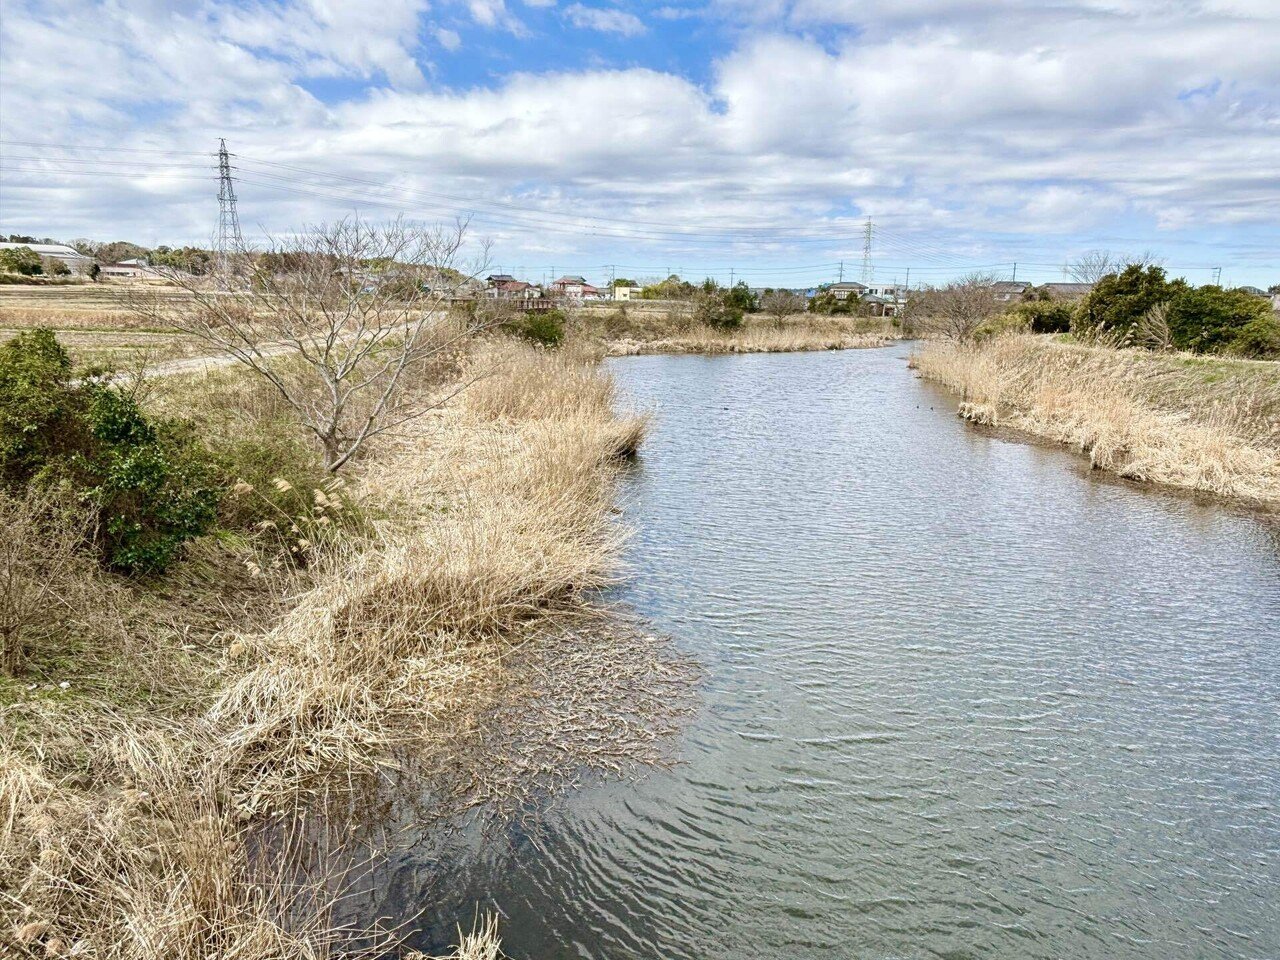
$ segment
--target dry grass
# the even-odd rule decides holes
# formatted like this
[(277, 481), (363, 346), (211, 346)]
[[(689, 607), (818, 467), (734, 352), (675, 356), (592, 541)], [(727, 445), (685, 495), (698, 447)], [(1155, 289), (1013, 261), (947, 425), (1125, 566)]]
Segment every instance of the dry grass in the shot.
[(723, 331), (693, 323), (684, 313), (629, 307), (622, 309), (583, 309), (573, 318), (572, 332), (575, 339), (597, 344), (610, 355), (626, 355), (668, 353), (751, 353), (851, 349), (883, 346), (901, 336), (890, 321), (880, 319), (809, 314), (788, 317), (780, 322), (762, 315), (749, 315), (738, 330)]
[(368, 467), (360, 486), (376, 491), (386, 510), (368, 541), (336, 558), (275, 628), (264, 635), (239, 638), (230, 681), (210, 713), (239, 772), (238, 807), (256, 812), (308, 787), (321, 773), (340, 767), (356, 778), (374, 775), (396, 749), (407, 745), (420, 755), (441, 749), (496, 695), (507, 650), (537, 634), (549, 617), (579, 610), (584, 596), (612, 582), (623, 534), (613, 517), (614, 460), (623, 432), (612, 412), (613, 386), (599, 370), (569, 356), (504, 345), (473, 361), (494, 373), (474, 387), (459, 405), (416, 425)]
[[(418, 818), (446, 817), (479, 804), (504, 816), (590, 772), (613, 775), (666, 758), (666, 745), (690, 706), (691, 668), (660, 639), (592, 604), (591, 593), (613, 581), (623, 538), (612, 509), (619, 453), (637, 443), (644, 422), (617, 418), (613, 384), (587, 354), (545, 352), (497, 340), (472, 357), (458, 375), (487, 374), (455, 404), (407, 427), (353, 478), (350, 492), (372, 518), (309, 569), (254, 578), (245, 568), (243, 547), (207, 542), (163, 584), (130, 587), (95, 639), (103, 649), (69, 646), (36, 667), (78, 669), (68, 691), (48, 682), (0, 691), (0, 956), (149, 960), (320, 958), (369, 942), (333, 925), (330, 911), (357, 865), (340, 851), (307, 863), (294, 857), (318, 833), (345, 836), (349, 825), (326, 818), (411, 803)], [(228, 370), (162, 384), (150, 404), (193, 412), (211, 434), (235, 435), (279, 416), (275, 401)], [(489, 922), (462, 940), (458, 958), (496, 958), (497, 930)], [(307, 841), (277, 846), (264, 824), (305, 823)], [(122, 696), (130, 669), (171, 696)]]
[(996, 338), (979, 346), (939, 342), (928, 343), (913, 360), (922, 375), (951, 387), (962, 395), (961, 415), (978, 423), (1015, 428), (1086, 452), (1094, 466), (1124, 477), (1266, 504), (1280, 504), (1280, 365), (1057, 343), (1046, 338), (1022, 335)]
[[(42, 327), (54, 329), (77, 363), (124, 368), (132, 368), (199, 355), (204, 349), (197, 340), (172, 331), (154, 329), (131, 308), (129, 297), (132, 287), (128, 284), (106, 282), (53, 286), (0, 285), (0, 342), (24, 330)], [(173, 297), (181, 293), (160, 287), (148, 287), (156, 297)]]

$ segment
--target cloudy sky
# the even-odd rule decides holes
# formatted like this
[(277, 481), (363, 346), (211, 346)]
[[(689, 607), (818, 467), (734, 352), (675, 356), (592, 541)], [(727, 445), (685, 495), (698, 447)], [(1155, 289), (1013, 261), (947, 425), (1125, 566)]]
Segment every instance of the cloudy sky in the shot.
[(651, 276), (671, 270), (794, 285), (862, 273), (864, 223), (872, 219), (874, 279), (930, 282), (982, 267), (1033, 280), (1062, 279), (1062, 262), (1090, 248), (1156, 253), (1195, 282), (1209, 282), (1219, 266), (1225, 283), (1280, 283), (1280, 0), (717, 0), (707, 4), (585, 0), (291, 0), (279, 3), (184, 0), (3, 0), (0, 17), (0, 231), (171, 244), (208, 241), (218, 219), (213, 153), (221, 136), (233, 151), (242, 223), (248, 238), (350, 213), (435, 219), (469, 212), (474, 235), (493, 239), (495, 264), (535, 279), (552, 272)]

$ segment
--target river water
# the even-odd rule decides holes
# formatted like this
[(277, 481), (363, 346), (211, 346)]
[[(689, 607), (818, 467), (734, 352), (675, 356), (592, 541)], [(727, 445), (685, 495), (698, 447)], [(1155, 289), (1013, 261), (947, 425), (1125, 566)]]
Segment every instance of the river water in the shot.
[(631, 580), (621, 595), (705, 665), (705, 707), (679, 744), (681, 765), (641, 781), (584, 788), (553, 808), (536, 829), (460, 850), (446, 877), (405, 866), (400, 896), (446, 897), (427, 909), (428, 929), (445, 939), (477, 903), (501, 910), (506, 951), (519, 958), (1148, 958), (1280, 958), (1280, 526), (1271, 518), (1092, 476), (1075, 455), (981, 432), (955, 418), (955, 400), (907, 370), (906, 349), (718, 357), (633, 357), (612, 364), (631, 402), (655, 412), (655, 428), (626, 484)]

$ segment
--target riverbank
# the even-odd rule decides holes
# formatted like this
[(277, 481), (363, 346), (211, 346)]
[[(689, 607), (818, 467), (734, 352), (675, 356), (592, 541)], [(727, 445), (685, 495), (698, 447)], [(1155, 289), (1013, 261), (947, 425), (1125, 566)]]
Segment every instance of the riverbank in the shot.
[[(624, 533), (613, 512), (620, 461), (643, 437), (644, 420), (617, 414), (612, 380), (587, 354), (546, 352), (494, 339), (458, 362), (457, 378), (477, 381), (437, 415), (413, 422), (379, 449), (345, 485), (326, 481), (302, 492), (300, 511), (260, 524), (261, 535), (204, 537), (170, 573), (148, 582), (85, 573), (69, 631), (36, 647), (24, 677), (0, 682), (0, 938), (18, 956), (108, 956), (125, 960), (320, 957), (349, 943), (351, 933), (332, 922), (333, 908), (362, 870), (342, 853), (353, 834), (377, 833), (376, 811), (407, 801), (440, 820), (478, 808), (506, 816), (586, 773), (611, 776), (665, 759), (665, 746), (691, 704), (692, 669), (661, 639), (595, 603), (593, 592), (614, 581)], [(148, 402), (161, 410), (183, 410), (210, 439), (279, 430), (272, 394), (234, 369), (158, 381)], [(252, 502), (263, 483), (290, 486), (281, 479), (237, 484), (236, 495)]]
[(900, 334), (890, 319), (802, 314), (779, 319), (759, 314), (746, 315), (738, 328), (721, 329), (695, 323), (678, 306), (659, 308), (648, 306), (620, 305), (579, 309), (569, 323), (569, 336), (616, 356), (660, 354), (711, 354), (815, 351), (880, 347), (900, 338)]
[(1065, 343), (1045, 337), (1022, 335), (995, 338), (977, 345), (934, 340), (923, 345), (911, 361), (921, 375), (949, 387), (961, 396), (959, 415), (975, 423), (1013, 429), (1074, 448), (1089, 457), (1092, 466), (1120, 476), (1274, 507), (1280, 505), (1280, 364)]

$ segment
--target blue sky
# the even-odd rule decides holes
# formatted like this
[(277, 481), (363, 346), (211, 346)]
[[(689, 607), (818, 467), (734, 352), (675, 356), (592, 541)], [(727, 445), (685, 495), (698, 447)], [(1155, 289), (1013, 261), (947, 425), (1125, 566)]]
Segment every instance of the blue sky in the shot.
[(434, 219), (470, 214), (472, 237), (492, 239), (494, 263), (536, 279), (551, 272), (652, 277), (668, 270), (792, 286), (863, 274), (863, 223), (871, 218), (873, 279), (937, 282), (977, 269), (1039, 280), (1062, 279), (1062, 264), (1089, 249), (1155, 254), (1195, 281), (1280, 283), (1280, 2), (1265, 0), (720, 0), (705, 4), (543, 0), (387, 0), (377, 6), (326, 0), (218, 3), (195, 0), (5, 0), (0, 36), (0, 232), (165, 243), (208, 242), (217, 212), (211, 153), (225, 136), (236, 158), (241, 217), (250, 238), (348, 214)]

